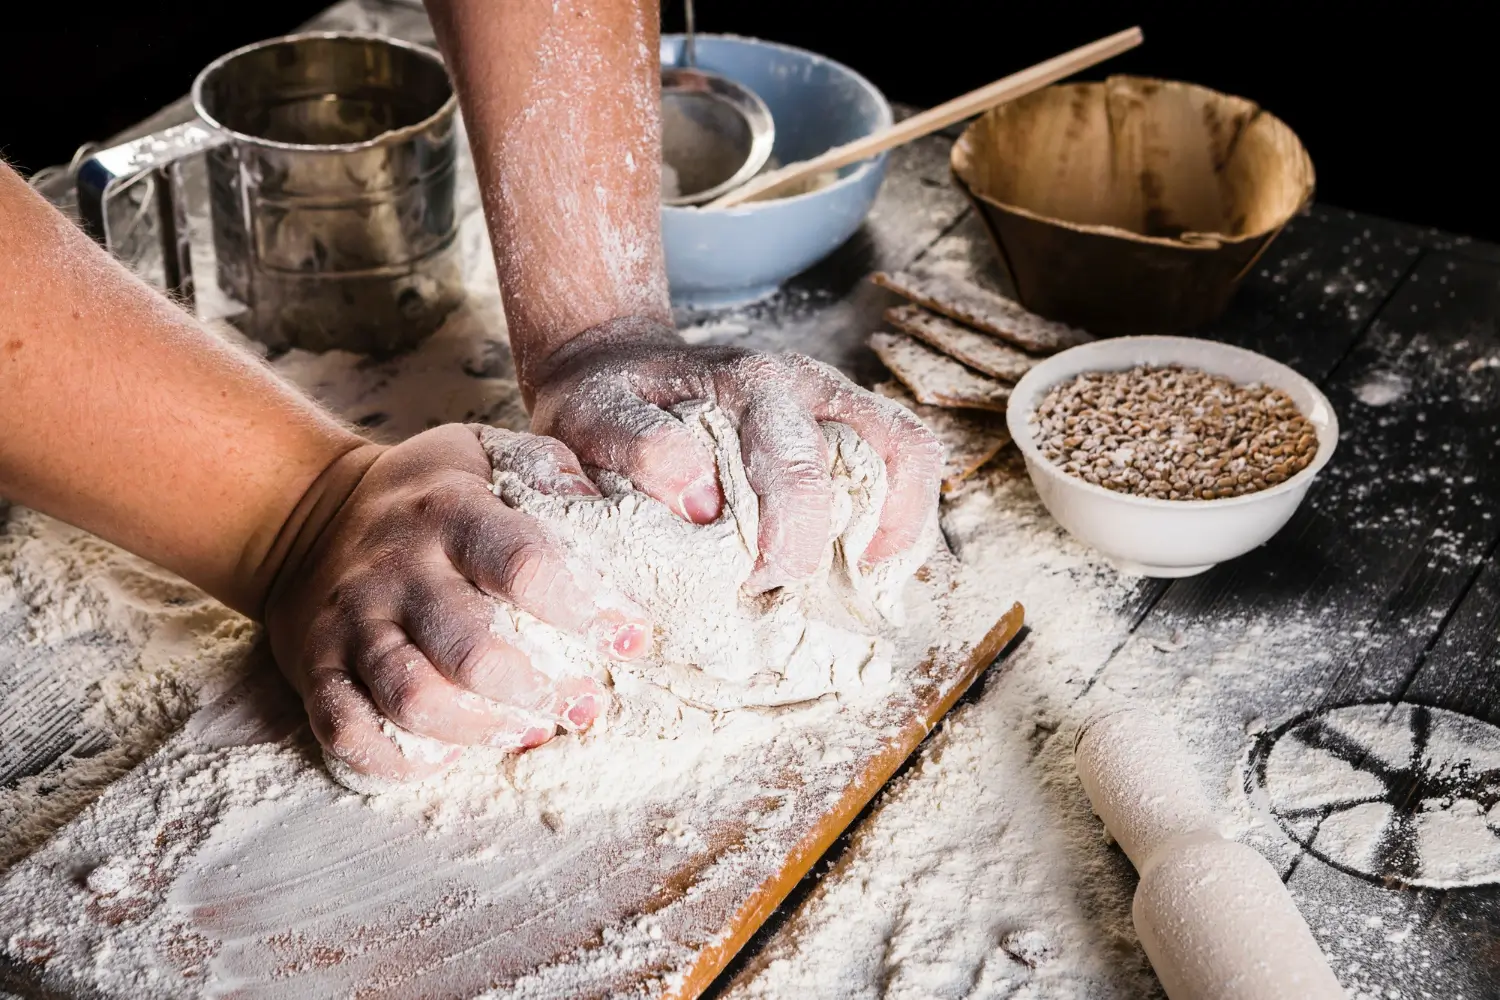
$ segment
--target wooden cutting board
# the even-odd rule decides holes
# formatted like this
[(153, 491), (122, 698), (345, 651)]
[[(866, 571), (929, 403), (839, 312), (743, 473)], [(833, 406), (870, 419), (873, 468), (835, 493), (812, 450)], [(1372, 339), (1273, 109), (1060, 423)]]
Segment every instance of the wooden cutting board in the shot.
[[(462, 810), (439, 799), (365, 799), (327, 779), (298, 707), (267, 662), (0, 881), (0, 982), (53, 995), (145, 998), (207, 995), (264, 998), (330, 996), (381, 998), (500, 996), (525, 998), (694, 997), (708, 984), (1021, 626), (1023, 610), (999, 599), (982, 572), (942, 552), (921, 569), (907, 596), (912, 620), (897, 635), (894, 677), (877, 695), (764, 714), (752, 720), (764, 739), (746, 743), (744, 711), (703, 716), (691, 735), (633, 744), (632, 770), (641, 776), (640, 802), (627, 789), (609, 788), (608, 806), (559, 805), (503, 769), (466, 774)], [(568, 774), (607, 761), (613, 737), (608, 722), (586, 737), (564, 737), (527, 756), (531, 776)]]

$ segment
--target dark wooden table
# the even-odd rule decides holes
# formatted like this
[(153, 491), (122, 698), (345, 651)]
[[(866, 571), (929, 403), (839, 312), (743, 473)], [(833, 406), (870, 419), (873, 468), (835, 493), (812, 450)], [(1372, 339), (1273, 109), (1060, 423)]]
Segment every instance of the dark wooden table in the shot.
[[(1268, 545), (1194, 579), (1142, 580), (1125, 610), (1132, 624), (1093, 676), (1102, 682), (1117, 676), (1128, 689), (1138, 663), (1123, 652), (1131, 635), (1212, 635), (1230, 625), (1291, 619), (1326, 623), (1305, 664), (1295, 665), (1287, 716), (1268, 718), (1245, 778), (1247, 796), (1262, 795), (1254, 765), (1289, 727), (1313, 725), (1326, 713), (1355, 703), (1401, 703), (1445, 709), (1500, 727), (1500, 337), (1500, 247), (1321, 205), (1291, 223), (1245, 282), (1227, 314), (1195, 333), (1262, 352), (1295, 368), (1324, 389), (1343, 422), (1339, 450), (1295, 517)], [(1406, 886), (1422, 875), (1413, 826), (1420, 811), (1444, 808), (1454, 777), (1425, 755), (1426, 712), (1417, 711), (1412, 762), (1405, 770), (1384, 768), (1357, 742), (1331, 747), (1336, 756), (1384, 781), (1396, 818), (1367, 865), (1341, 867), (1295, 848), (1281, 870), (1314, 926), (1326, 912), (1377, 916), (1383, 927), (1402, 929), (1399, 952), (1375, 947), (1357, 977), (1361, 996), (1500, 998), (1500, 888), (1494, 883), (1448, 890)], [(792, 284), (814, 293), (866, 297), (853, 278), (892, 260), (856, 243)], [(1500, 838), (1500, 761), (1463, 776), (1464, 794), (1489, 812), (1491, 833)], [(978, 232), (977, 221), (964, 213), (945, 236)], [(1360, 941), (1345, 941), (1340, 970)], [(917, 253), (941, 252), (943, 236)], [(852, 367), (866, 375), (879, 369), (856, 361)], [(1316, 824), (1336, 809), (1327, 806), (1311, 819)]]
[[(1500, 727), (1500, 380), (1500, 246), (1318, 205), (1290, 225), (1248, 277), (1227, 314), (1197, 333), (1259, 351), (1290, 365), (1322, 387), (1342, 419), (1340, 449), (1291, 523), (1265, 547), (1196, 578), (1172, 582), (1141, 580), (1125, 609), (1129, 634), (1172, 634), (1292, 618), (1327, 623), (1319, 655), (1292, 669), (1291, 715), (1266, 719), (1265, 746), (1287, 726), (1356, 702), (1402, 702), (1452, 711)], [(1358, 745), (1334, 748), (1352, 766), (1379, 774), (1398, 819), (1363, 871), (1337, 867), (1297, 849), (1282, 868), (1299, 901), (1330, 900), (1349, 911), (1398, 915), (1412, 930), (1398, 962), (1375, 955), (1359, 979), (1368, 996), (1500, 998), (1500, 888), (1493, 884), (1457, 889), (1411, 888), (1421, 863), (1410, 836), (1417, 812), (1440, 807), (1453, 782), (1421, 765), (1426, 714), (1417, 712), (1413, 767), (1379, 768)], [(898, 153), (872, 221), (833, 257), (793, 281), (774, 301), (733, 315), (736, 342), (813, 352), (868, 380), (882, 373), (861, 342), (891, 298), (863, 280), (872, 269), (900, 267), (977, 232), (976, 222), (946, 176), (950, 136), (934, 136)], [(27, 745), (0, 746), (0, 783), (42, 772), (67, 753), (87, 752), (91, 738), (78, 724), (78, 696), (16, 675), (15, 643), (0, 638), (0, 732), (7, 716), (53, 712), (59, 722)], [(1500, 769), (1465, 774), (1465, 793), (1486, 810), (1500, 801)], [(323, 22), (376, 28), (385, 23), (356, 4), (343, 4)], [(1091, 669), (1102, 683), (1130, 666), (1113, 654)], [(401, 12), (403, 33), (421, 35), (424, 25)], [(681, 317), (711, 330), (716, 317)], [(1249, 795), (1257, 778), (1253, 765), (1245, 777)], [(1500, 806), (1489, 816), (1500, 837)]]

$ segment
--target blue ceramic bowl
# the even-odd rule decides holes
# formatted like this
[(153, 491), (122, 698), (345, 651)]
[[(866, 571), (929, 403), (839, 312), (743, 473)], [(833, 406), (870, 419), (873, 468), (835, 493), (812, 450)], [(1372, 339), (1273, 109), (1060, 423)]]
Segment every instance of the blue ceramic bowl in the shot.
[[(885, 173), (887, 157), (883, 154), (842, 169), (837, 182), (806, 194), (719, 210), (663, 206), (662, 215), (666, 262), (673, 305), (690, 308), (715, 308), (753, 301), (771, 295), (782, 282), (826, 257), (858, 229), (874, 201)], [(754, 90), (769, 107), (775, 123), (774, 157), (783, 165), (803, 160), (893, 124), (892, 110), (881, 92), (861, 75), (823, 56), (786, 45), (729, 36), (697, 36), (697, 66), (726, 76)], [(679, 66), (682, 35), (667, 35), (660, 41), (662, 65)]]

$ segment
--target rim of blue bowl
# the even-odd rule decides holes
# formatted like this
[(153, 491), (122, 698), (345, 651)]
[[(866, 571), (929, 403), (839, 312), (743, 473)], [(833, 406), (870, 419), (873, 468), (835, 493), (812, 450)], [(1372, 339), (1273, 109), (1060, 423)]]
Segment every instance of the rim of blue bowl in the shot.
[[(747, 36), (699, 32), (695, 38), (700, 42), (706, 39), (751, 44), (757, 46), (791, 52), (821, 60), (848, 74), (878, 102), (882, 120), (870, 132), (892, 126), (895, 121), (892, 106), (881, 90), (861, 73), (828, 56), (796, 46)], [(810, 192), (758, 202), (751, 202), (720, 209), (705, 210), (695, 206), (662, 206), (662, 211), (722, 216), (751, 213), (777, 205), (794, 203), (802, 199), (821, 196), (826, 192), (845, 186), (851, 186), (879, 167), (888, 154), (883, 152), (860, 162), (857, 168), (829, 185)], [(686, 36), (681, 33), (668, 33), (660, 36), (663, 41), (671, 40), (682, 41)]]

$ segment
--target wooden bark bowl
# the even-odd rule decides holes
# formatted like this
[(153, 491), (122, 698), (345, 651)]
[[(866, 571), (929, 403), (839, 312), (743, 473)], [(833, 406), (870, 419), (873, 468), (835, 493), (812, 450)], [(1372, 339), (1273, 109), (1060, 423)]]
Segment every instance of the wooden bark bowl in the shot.
[(1192, 84), (1116, 75), (1101, 83), (1055, 85), (987, 112), (966, 129), (952, 150), (951, 169), (985, 221), (1020, 302), (1035, 313), (1104, 335), (1170, 333), (1193, 327), (1220, 315), (1242, 277), (1285, 224), (1311, 200), (1315, 181), (1311, 159), (1290, 127), (1249, 101)]

